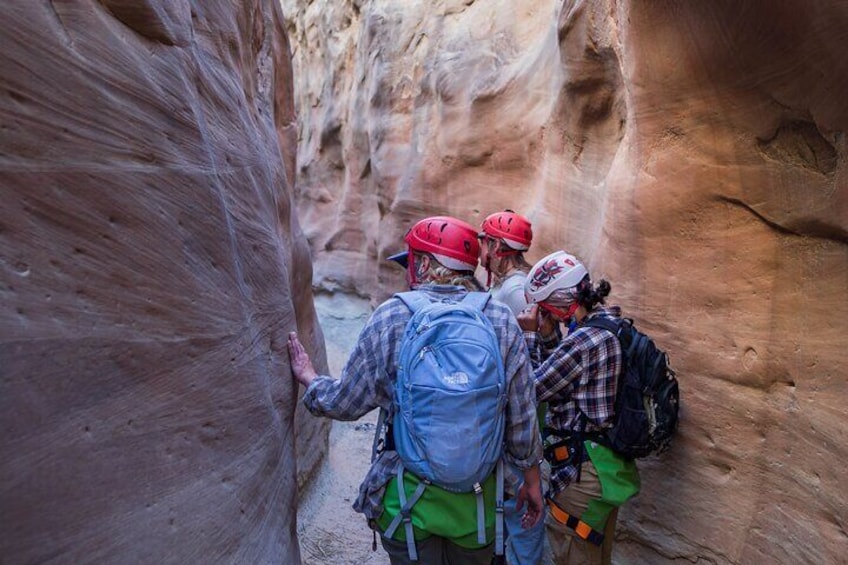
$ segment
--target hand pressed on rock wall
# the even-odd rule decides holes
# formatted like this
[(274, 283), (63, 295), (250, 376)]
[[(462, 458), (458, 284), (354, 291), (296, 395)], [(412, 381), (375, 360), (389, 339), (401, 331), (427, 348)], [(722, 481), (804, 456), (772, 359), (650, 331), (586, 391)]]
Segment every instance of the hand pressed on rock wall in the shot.
[(299, 340), (296, 332), (290, 332), (287, 343), (289, 354), (292, 374), (297, 381), (307, 387), (309, 386), (317, 375), (309, 356), (302, 344)]

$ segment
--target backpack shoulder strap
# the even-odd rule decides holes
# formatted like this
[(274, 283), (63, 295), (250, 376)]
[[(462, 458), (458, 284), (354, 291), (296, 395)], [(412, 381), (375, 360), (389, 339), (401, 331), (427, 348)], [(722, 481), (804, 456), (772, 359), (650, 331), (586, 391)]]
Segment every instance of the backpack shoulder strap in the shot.
[(472, 306), (482, 312), (483, 312), (492, 295), (486, 292), (470, 291), (463, 297), (462, 302), (465, 304)]
[(376, 460), (378, 455), (388, 448), (387, 444), (391, 440), (387, 437), (390, 432), (391, 416), (390, 412), (386, 409), (380, 406), (378, 420), (376, 427), (374, 439), (372, 445), (371, 463), (373, 464)]
[(409, 292), (397, 293), (393, 296), (399, 299), (410, 309), (413, 314), (425, 306), (431, 303), (428, 297), (423, 293), (419, 291), (407, 291)]
[(618, 339), (622, 347), (625, 359), (632, 359), (647, 347), (648, 338), (635, 329), (632, 319), (626, 318), (613, 319), (602, 317), (595, 317), (584, 322), (583, 326), (595, 327), (605, 329), (613, 333)]
[(594, 327), (608, 330), (619, 337), (619, 330), (621, 325), (621, 321), (614, 321), (608, 318), (596, 316), (584, 322), (583, 325), (587, 327)]

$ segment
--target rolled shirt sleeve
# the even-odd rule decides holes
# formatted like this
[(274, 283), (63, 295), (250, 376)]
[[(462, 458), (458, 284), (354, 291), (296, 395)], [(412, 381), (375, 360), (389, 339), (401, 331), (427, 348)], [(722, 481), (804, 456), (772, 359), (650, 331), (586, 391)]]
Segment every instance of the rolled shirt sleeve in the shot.
[(399, 322), (395, 319), (404, 315), (408, 320), (408, 310), (387, 302), (376, 309), (362, 330), (351, 354), (338, 379), (325, 375), (318, 376), (307, 389), (303, 399), (304, 406), (314, 415), (341, 420), (355, 420), (377, 407), (391, 408), (394, 377), (387, 373), (386, 368), (390, 365), (399, 336), (405, 326), (405, 319)]
[(506, 335), (508, 344), (507, 363), (508, 397), (506, 435), (506, 460), (521, 469), (525, 470), (539, 463), (542, 457), (542, 449), (536, 409), (536, 399), (532, 368), (522, 334), (514, 318), (510, 317), (508, 322)]

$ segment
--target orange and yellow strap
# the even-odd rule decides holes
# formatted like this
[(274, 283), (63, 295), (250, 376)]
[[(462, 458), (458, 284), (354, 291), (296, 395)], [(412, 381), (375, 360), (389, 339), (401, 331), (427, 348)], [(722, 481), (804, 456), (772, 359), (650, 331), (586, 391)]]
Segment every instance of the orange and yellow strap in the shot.
[(601, 546), (604, 539), (604, 534), (595, 530), (585, 522), (567, 512), (553, 500), (552, 496), (548, 495), (546, 497), (552, 516), (560, 523), (574, 530), (577, 536), (597, 546)]

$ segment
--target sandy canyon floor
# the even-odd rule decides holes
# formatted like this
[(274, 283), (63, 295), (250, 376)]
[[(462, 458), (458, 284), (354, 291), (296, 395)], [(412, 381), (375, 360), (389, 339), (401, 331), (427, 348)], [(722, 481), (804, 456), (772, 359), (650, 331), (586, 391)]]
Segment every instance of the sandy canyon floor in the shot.
[[(390, 562), (378, 541), (376, 551), (372, 551), (372, 533), (363, 516), (353, 511), (352, 504), (359, 490), (359, 485), (370, 465), (371, 449), (378, 411), (374, 411), (355, 422), (333, 422), (330, 435), (328, 456), (302, 495), (298, 510), (298, 537), (300, 541), (302, 562), (306, 565), (353, 564), (383, 565)], [(361, 329), (371, 312), (368, 302), (338, 295), (330, 296), (320, 295), (315, 297), (315, 304), (325, 337), (329, 365), (333, 376), (338, 376)]]

